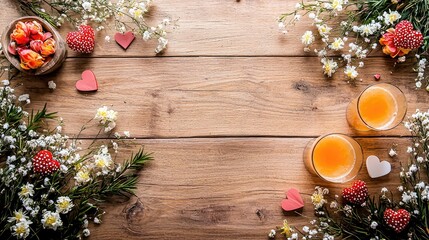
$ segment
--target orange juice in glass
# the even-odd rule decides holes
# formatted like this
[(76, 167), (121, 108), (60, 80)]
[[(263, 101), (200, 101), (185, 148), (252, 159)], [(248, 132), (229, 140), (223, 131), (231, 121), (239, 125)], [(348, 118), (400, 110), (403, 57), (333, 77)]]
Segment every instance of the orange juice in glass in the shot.
[(304, 162), (307, 169), (312, 173), (327, 181), (339, 183), (347, 182), (355, 177), (361, 169), (363, 160), (363, 155), (361, 146), (355, 140), (348, 136), (343, 134), (337, 134), (328, 134), (320, 137), (310, 142), (307, 146), (304, 152)]
[(400, 123), (401, 123), (406, 114), (407, 109), (407, 105), (405, 96), (401, 90), (395, 86), (385, 83), (381, 83), (370, 86), (363, 91), (361, 93), (357, 98), (352, 100), (348, 106), (347, 111), (347, 121), (353, 128), (360, 131), (377, 130), (388, 130), (394, 128)]

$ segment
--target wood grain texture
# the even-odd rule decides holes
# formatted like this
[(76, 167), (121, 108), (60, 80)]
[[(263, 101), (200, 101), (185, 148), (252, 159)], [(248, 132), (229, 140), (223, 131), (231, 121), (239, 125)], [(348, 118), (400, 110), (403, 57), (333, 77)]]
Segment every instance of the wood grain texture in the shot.
[[(30, 107), (41, 108), (47, 101), (50, 111), (56, 111), (64, 118), (66, 125), (65, 131), (69, 134), (78, 132), (82, 124), (94, 116), (96, 109), (102, 105), (111, 106), (118, 111), (122, 120), (117, 131), (129, 130), (134, 137), (143, 138), (168, 137), (223, 136), (315, 136), (330, 132), (340, 132), (355, 135), (402, 135), (409, 133), (402, 127), (384, 132), (355, 132), (349, 128), (345, 117), (347, 103), (369, 84), (376, 83), (372, 74), (381, 73), (383, 82), (393, 83), (401, 88), (406, 94), (409, 104), (409, 113), (414, 112), (416, 108), (426, 109), (429, 96), (425, 90), (416, 91), (413, 84), (414, 74), (411, 70), (411, 64), (393, 70), (390, 59), (371, 58), (361, 73), (362, 82), (358, 81), (356, 87), (344, 82), (342, 72), (333, 79), (326, 79), (319, 70), (321, 66), (317, 58), (291, 57), (188, 58), (158, 58), (140, 59), (128, 58), (120, 60), (102, 58), (82, 59), (68, 59), (57, 73), (40, 78), (22, 77), (24, 85), (20, 91), (30, 93), (33, 102)], [(74, 85), (85, 69), (90, 69), (94, 72), (99, 83), (99, 90), (95, 93), (83, 94), (76, 91)], [(52, 92), (46, 87), (49, 80), (54, 80), (57, 84), (57, 89)]]
[[(104, 217), (104, 224), (92, 228), (92, 239), (266, 239), (266, 235), (270, 229), (281, 224), (284, 218), (297, 227), (301, 227), (309, 221), (295, 214), (283, 214), (280, 203), (288, 189), (293, 187), (299, 189), (305, 202), (303, 214), (312, 218), (312, 206), (310, 197), (316, 184), (330, 188), (332, 196), (340, 194), (341, 188), (350, 184), (331, 184), (324, 182), (307, 172), (302, 161), (303, 150), (310, 139), (304, 138), (227, 138), (216, 139), (198, 138), (196, 139), (166, 140), (141, 140), (137, 142), (145, 145), (147, 151), (154, 152), (155, 159), (142, 171), (137, 194), (141, 202), (136, 204), (137, 199), (133, 199), (127, 203), (109, 203), (106, 209), (107, 213)], [(371, 194), (379, 194), (381, 187), (387, 187), (395, 193), (399, 182), (398, 174), (401, 161), (407, 161), (406, 146), (410, 143), (408, 138), (356, 138), (364, 150), (364, 157), (374, 154), (392, 163), (393, 173), (377, 179), (370, 179), (364, 166), (358, 178), (367, 181)], [(398, 144), (398, 156), (394, 158), (387, 156), (392, 144)]]
[[(395, 84), (405, 92), (409, 105), (409, 114), (418, 109), (426, 110), (429, 96), (425, 90), (414, 90), (414, 74), (410, 62), (393, 68), (393, 60), (376, 53), (367, 61), (355, 86), (345, 82), (341, 72), (332, 79), (326, 79), (322, 74), (319, 59), (303, 52), (299, 38), (307, 28), (309, 20), (305, 18), (286, 37), (278, 33), (276, 18), (280, 13), (292, 10), (296, 1), (216, 0), (195, 1), (189, 0), (157, 0), (150, 21), (155, 22), (166, 15), (179, 20), (179, 27), (169, 35), (169, 47), (162, 57), (154, 57), (155, 43), (145, 43), (138, 37), (126, 52), (114, 42), (107, 43), (103, 41), (105, 34), (113, 36), (113, 29), (98, 34), (95, 51), (92, 55), (78, 55), (69, 51), (68, 59), (58, 71), (43, 77), (18, 76), (12, 82), (19, 93), (30, 93), (32, 102), (26, 109), (37, 109), (47, 103), (49, 110), (58, 112), (65, 122), (64, 132), (73, 137), (83, 124), (93, 117), (97, 108), (105, 104), (119, 112), (117, 131), (129, 130), (136, 143), (145, 145), (147, 151), (154, 152), (155, 159), (142, 172), (137, 192), (140, 202), (106, 202), (106, 213), (101, 226), (91, 226), (91, 239), (266, 239), (269, 230), (281, 224), (285, 217), (294, 225), (301, 226), (309, 223), (305, 218), (292, 214), (284, 215), (280, 207), (285, 191), (292, 187), (298, 188), (303, 194), (305, 202), (304, 215), (312, 217), (310, 197), (315, 185), (327, 186), (335, 195), (348, 184), (329, 184), (307, 173), (302, 161), (303, 150), (310, 138), (331, 132), (340, 132), (355, 136), (363, 148), (365, 157), (374, 154), (392, 163), (393, 173), (379, 179), (370, 179), (364, 166), (359, 178), (367, 181), (371, 192), (377, 194), (383, 186), (394, 190), (399, 183), (398, 173), (400, 161), (408, 159), (405, 149), (409, 142), (408, 133), (402, 126), (390, 131), (361, 133), (350, 130), (345, 118), (346, 105), (364, 88), (374, 83), (373, 74), (381, 73), (381, 81)], [(97, 77), (100, 89), (94, 93), (78, 93), (74, 86), (85, 69), (91, 69)], [(0, 16), (0, 26), (5, 26), (19, 15), (13, 0), (0, 0), (0, 6), (5, 13)], [(388, 158), (388, 151), (394, 143), (398, 145), (398, 157)], [(52, 91), (47, 88), (49, 80), (55, 81), (57, 89)], [(82, 138), (94, 138), (96, 132), (84, 132)], [(120, 154), (119, 159), (136, 150), (135, 146)], [(63, 37), (72, 29), (66, 26), (59, 31)]]
[[(300, 39), (305, 30), (317, 30), (311, 27), (310, 19), (305, 17), (293, 27), (287, 35), (281, 34), (278, 29), (277, 18), (282, 13), (293, 11), (296, 1), (275, 0), (267, 1), (244, 0), (238, 2), (234, 0), (227, 1), (223, 0), (207, 0), (203, 1), (195, 0), (188, 1), (178, 0), (157, 0), (147, 21), (152, 24), (158, 24), (165, 16), (178, 20), (178, 27), (168, 34), (169, 46), (162, 56), (205, 56), (209, 55), (234, 56), (239, 55), (244, 56), (265, 55), (290, 56), (313, 55), (315, 53), (304, 54)], [(154, 50), (156, 46), (156, 41), (145, 42), (139, 35), (126, 52), (113, 40), (115, 30), (108, 28), (96, 35), (96, 45), (94, 53), (90, 55), (75, 54), (72, 50), (68, 53), (70, 57), (129, 56), (137, 57), (146, 56), (155, 56)], [(0, 0), (0, 6), (6, 7), (8, 14), (0, 15), (0, 26), (5, 26), (16, 17), (20, 16), (12, 0)], [(64, 39), (68, 31), (74, 30), (69, 26), (65, 25), (59, 29)], [(113, 41), (108, 43), (103, 40), (106, 35), (111, 36)]]

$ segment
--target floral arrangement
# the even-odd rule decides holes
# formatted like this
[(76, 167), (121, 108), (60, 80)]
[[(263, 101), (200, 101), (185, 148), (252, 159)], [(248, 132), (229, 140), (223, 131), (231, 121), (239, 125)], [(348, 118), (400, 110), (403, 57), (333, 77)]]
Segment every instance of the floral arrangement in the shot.
[(41, 24), (37, 21), (28, 21), (26, 22), (18, 21), (13, 31), (10, 36), (11, 41), (8, 47), (8, 51), (13, 55), (18, 55), (20, 59), (20, 67), (26, 70), (35, 69), (39, 68), (49, 61), (53, 57), (51, 57), (55, 52), (55, 40), (50, 32), (45, 32)]
[[(121, 163), (114, 162), (122, 134), (114, 133), (117, 139), (101, 144), (97, 143), (97, 137), (88, 147), (83, 148), (81, 143), (62, 134), (62, 121), (46, 111), (46, 106), (41, 111), (29, 113), (23, 110), (20, 102), (29, 102), (27, 93), (16, 98), (8, 80), (2, 80), (4, 86), (0, 87), (0, 130), (1, 134), (0, 143), (0, 239), (79, 239), (90, 235), (88, 224), (90, 220), (97, 224), (101, 224), (104, 211), (100, 205), (111, 196), (118, 196), (128, 198), (133, 194), (138, 178), (138, 171), (142, 169), (145, 163), (153, 158), (148, 154), (144, 153), (141, 149), (129, 159)], [(116, 126), (117, 112), (102, 106), (97, 112), (94, 118), (95, 124), (101, 126), (100, 131), (109, 132)], [(45, 127), (45, 122), (57, 119), (59, 124), (51, 131)], [(89, 122), (82, 127), (82, 131), (91, 126)], [(129, 136), (129, 132), (124, 132), (125, 137)]]
[[(308, 16), (311, 20), (314, 30), (306, 30), (301, 38), (305, 52), (314, 51), (321, 59), (323, 73), (330, 78), (341, 66), (349, 81), (358, 78), (358, 69), (364, 67), (364, 60), (372, 51), (381, 45), (384, 53), (396, 59), (396, 63), (406, 62), (406, 56), (413, 55), (417, 60), (415, 84), (417, 88), (429, 85), (425, 73), (427, 52), (429, 45), (429, 21), (426, 16), (429, 6), (425, 1), (415, 0), (403, 1), (399, 0), (316, 0), (309, 2), (303, 1), (296, 4), (294, 11), (283, 14), (278, 18), (279, 27), (284, 33), (288, 32), (287, 26), (295, 24), (303, 16)], [(321, 45), (314, 45), (315, 41), (320, 39)]]
[[(408, 163), (401, 167), (400, 176), (401, 184), (394, 192), (382, 187), (379, 196), (369, 196), (367, 187), (365, 182), (358, 180), (349, 188), (342, 189), (342, 198), (338, 196), (330, 197), (328, 188), (317, 187), (311, 198), (315, 211), (316, 218), (310, 222), (311, 226), (305, 226), (301, 229), (291, 227), (285, 219), (283, 226), (269, 232), (269, 237), (274, 238), (277, 233), (281, 233), (288, 239), (333, 239), (337, 237), (356, 239), (411, 239), (418, 240), (429, 239), (429, 148), (429, 111), (423, 112), (417, 110), (404, 125), (413, 135), (413, 144), (406, 149), (410, 157)], [(395, 151), (391, 150), (389, 155), (395, 155)]]
[[(59, 27), (66, 22), (73, 24), (76, 28), (82, 25), (96, 25), (95, 30), (98, 31), (103, 30), (110, 21), (114, 21), (115, 29), (120, 32), (123, 33), (129, 30), (133, 31), (136, 35), (140, 36), (146, 41), (151, 39), (155, 39), (159, 42), (154, 52), (158, 53), (162, 52), (167, 46), (168, 41), (166, 37), (167, 33), (167, 27), (171, 25), (172, 21), (168, 18), (163, 19), (161, 23), (155, 26), (149, 26), (146, 22), (145, 17), (149, 10), (153, 0), (137, 0), (127, 1), (121, 0), (113, 2), (109, 0), (97, 1), (99, 0), (78, 0), (74, 1), (68, 0), (50, 0), (44, 1), (18, 0), (17, 2), (21, 8), (28, 14), (34, 14), (44, 19), (52, 25)], [(106, 40), (109, 41), (110, 37), (106, 35)]]

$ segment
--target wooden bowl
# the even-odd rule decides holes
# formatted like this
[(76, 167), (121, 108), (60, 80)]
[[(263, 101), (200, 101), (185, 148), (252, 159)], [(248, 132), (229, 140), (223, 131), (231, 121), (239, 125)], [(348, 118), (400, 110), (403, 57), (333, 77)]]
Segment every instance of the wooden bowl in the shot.
[[(39, 17), (33, 16), (25, 16), (17, 19), (11, 22), (5, 29), (2, 34), (1, 42), (4, 48), (3, 52), (6, 57), (12, 64), (15, 67), (22, 72), (31, 75), (40, 75), (47, 74), (52, 72), (62, 65), (66, 58), (67, 53), (66, 44), (61, 36), (56, 29), (47, 22)], [(20, 60), (18, 56), (13, 55), (9, 53), (8, 48), (10, 41), (10, 36), (14, 29), (18, 21), (26, 22), (27, 21), (31, 21), (33, 20), (38, 21), (42, 25), (44, 32), (49, 31), (52, 35), (56, 43), (55, 46), (55, 52), (51, 60), (43, 64), (40, 68), (32, 70), (26, 70), (21, 68), (20, 64)]]

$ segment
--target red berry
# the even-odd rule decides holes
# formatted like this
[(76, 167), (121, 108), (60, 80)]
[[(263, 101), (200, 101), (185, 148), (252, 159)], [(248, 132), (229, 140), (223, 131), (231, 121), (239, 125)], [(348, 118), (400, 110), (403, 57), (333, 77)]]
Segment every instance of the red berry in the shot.
[(395, 32), (394, 43), (396, 47), (407, 49), (416, 49), (420, 47), (423, 43), (423, 37), (421, 33), (421, 32), (413, 30), (413, 26), (412, 23), (406, 20), (403, 20), (397, 24), (395, 28)]
[(368, 189), (365, 182), (360, 180), (356, 180), (350, 188), (347, 188), (343, 189), (342, 194), (344, 199), (349, 202), (353, 204), (363, 204), (366, 200), (368, 197)]
[(40, 173), (45, 175), (50, 174), (51, 174), (56, 171), (60, 168), (60, 164), (58, 161), (54, 160), (51, 152), (47, 150), (41, 150), (33, 157), (32, 161), (33, 167), (33, 171), (36, 173)]
[(93, 28), (90, 26), (84, 25), (80, 25), (78, 31), (68, 33), (66, 39), (68, 46), (73, 50), (80, 53), (89, 53), (93, 52), (95, 44), (95, 34)]
[(403, 231), (406, 227), (408, 224), (410, 220), (410, 214), (407, 210), (403, 209), (398, 209), (400, 210), (395, 211), (391, 209), (386, 209), (384, 213), (384, 220), (388, 226), (389, 226), (394, 229), (395, 232), (399, 233)]

